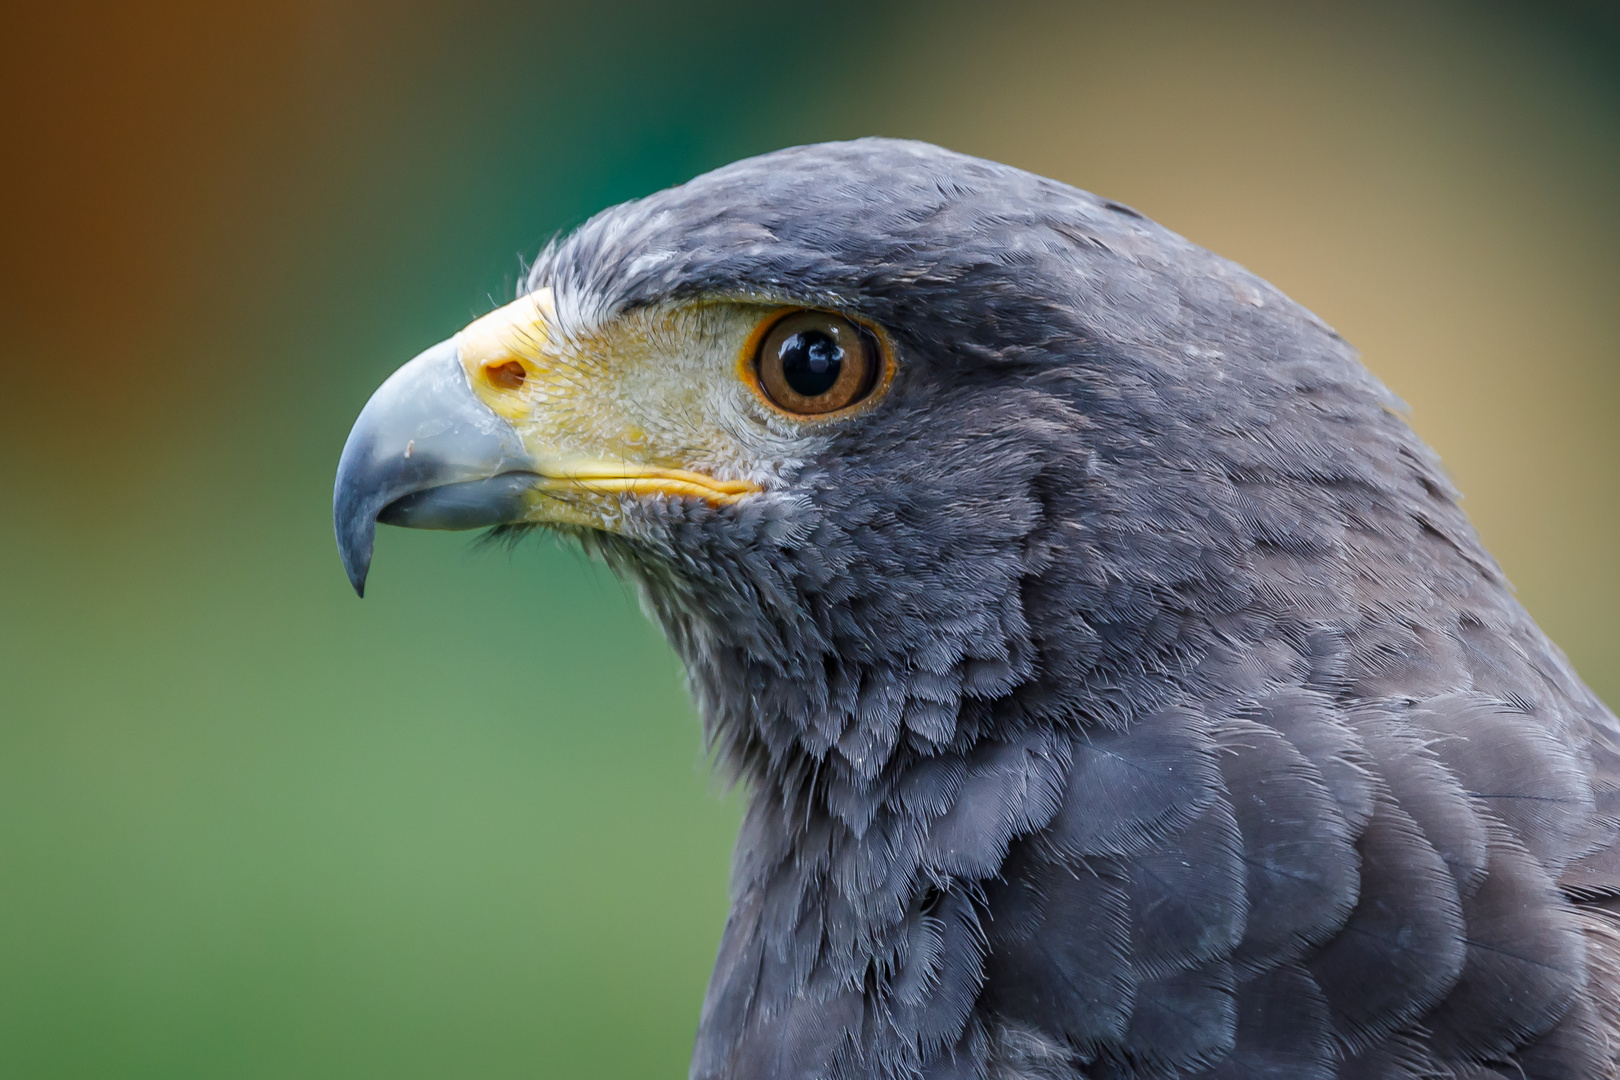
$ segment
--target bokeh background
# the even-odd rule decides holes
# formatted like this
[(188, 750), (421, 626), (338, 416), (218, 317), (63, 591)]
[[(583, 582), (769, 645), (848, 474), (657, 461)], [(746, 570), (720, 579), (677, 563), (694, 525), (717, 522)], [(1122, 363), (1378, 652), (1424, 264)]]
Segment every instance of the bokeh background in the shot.
[(511, 295), (522, 255), (598, 208), (779, 145), (872, 133), (920, 137), (1053, 175), (1126, 202), (1271, 279), (1355, 341), (1440, 451), (1524, 601), (1608, 701), (1620, 699), (1620, 24), (1604, 6), (1492, 3), (1011, 5), (733, 4), (153, 0), (7, 6), (0, 35), (0, 927), (0, 1075), (35, 1078), (681, 1077), (717, 936), (737, 801), (709, 779), (677, 664), (619, 584), (574, 553), (541, 543), (509, 555), (459, 537), (383, 530), (368, 600), (349, 594), (329, 533), (330, 474), (352, 417), (392, 367)]

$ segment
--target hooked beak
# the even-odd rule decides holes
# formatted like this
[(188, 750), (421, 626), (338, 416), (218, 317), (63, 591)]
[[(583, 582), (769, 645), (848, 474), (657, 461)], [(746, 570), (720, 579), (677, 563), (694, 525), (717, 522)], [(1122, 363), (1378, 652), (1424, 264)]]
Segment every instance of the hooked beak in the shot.
[(372, 556), (376, 522), (427, 529), (471, 529), (521, 520), (526, 508), (524, 495), (542, 479), (516, 430), (481, 401), (470, 386), (454, 338), (427, 349), (393, 374), (371, 397), (350, 432), (338, 465), (333, 501), (334, 527), (343, 564), (356, 593), (362, 596)]

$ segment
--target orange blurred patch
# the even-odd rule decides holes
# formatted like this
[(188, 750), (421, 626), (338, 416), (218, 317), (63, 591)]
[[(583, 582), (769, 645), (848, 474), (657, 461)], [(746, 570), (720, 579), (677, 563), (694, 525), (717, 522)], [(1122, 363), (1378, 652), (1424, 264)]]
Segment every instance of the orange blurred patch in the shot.
[(219, 207), (237, 198), (254, 165), (272, 158), (299, 46), (302, 5), (284, 0), (224, 6), (193, 0), (164, 0), (147, 4), (92, 3), (23, 6), (12, 10), (0, 50), (1, 144), (7, 148), (8, 167), (0, 171), (0, 230), (7, 248), (0, 265), (0, 369), (9, 387), (7, 412), (31, 426), (60, 414), (59, 383), (44, 373), (94, 369), (94, 378), (75, 381), (74, 407), (89, 406), (109, 419), (139, 416), (180, 374), (171, 347), (196, 305), (198, 288), (213, 257)]

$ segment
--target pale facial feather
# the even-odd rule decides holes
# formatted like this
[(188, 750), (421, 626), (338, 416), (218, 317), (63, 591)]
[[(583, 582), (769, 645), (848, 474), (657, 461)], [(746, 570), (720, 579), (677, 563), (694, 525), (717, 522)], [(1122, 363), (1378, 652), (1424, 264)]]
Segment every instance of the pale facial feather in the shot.
[[(458, 335), (462, 364), (479, 399), (510, 423), (548, 475), (635, 478), (649, 468), (719, 482), (724, 500), (781, 487), (782, 477), (826, 449), (826, 420), (792, 417), (769, 405), (751, 378), (749, 350), (760, 328), (784, 312), (784, 307), (723, 300), (698, 300), (639, 308), (587, 325), (559, 318), (548, 290), (539, 290), (473, 322)], [(619, 530), (625, 513), (646, 491), (608, 490), (605, 480), (584, 491), (573, 484), (560, 500), (561, 485), (535, 489), (526, 520), (538, 523), (564, 523)], [(522, 366), (521, 381), (501, 371), (513, 362)]]

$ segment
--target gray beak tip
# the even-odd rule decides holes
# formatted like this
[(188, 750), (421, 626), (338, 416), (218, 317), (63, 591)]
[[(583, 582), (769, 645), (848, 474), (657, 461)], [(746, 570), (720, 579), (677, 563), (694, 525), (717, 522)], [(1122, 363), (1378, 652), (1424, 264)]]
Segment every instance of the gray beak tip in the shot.
[(334, 531), (341, 560), (349, 580), (357, 595), (363, 598), (365, 585), (373, 553), (376, 522), (376, 509), (366, 504), (372, 500), (358, 498), (355, 485), (345, 483), (346, 478), (341, 470), (334, 498)]
[(362, 555), (357, 552), (346, 553), (344, 560), (344, 566), (350, 582), (357, 596), (363, 600), (365, 593), (365, 586), (369, 570), (370, 556), (369, 551)]
[(536, 479), (521, 440), (509, 424), (489, 410), (475, 395), (461, 366), (454, 338), (428, 349), (398, 370), (373, 394), (353, 426), (340, 457), (333, 495), (334, 532), (344, 567), (355, 593), (363, 598), (378, 522), (415, 528), (472, 529), (513, 520), (524, 512), (523, 494)]

